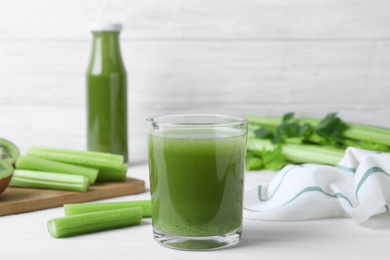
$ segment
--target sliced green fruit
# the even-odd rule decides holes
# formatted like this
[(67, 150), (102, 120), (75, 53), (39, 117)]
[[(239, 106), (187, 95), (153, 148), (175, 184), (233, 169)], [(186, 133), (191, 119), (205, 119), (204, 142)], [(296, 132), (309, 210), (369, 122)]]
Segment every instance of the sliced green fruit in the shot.
[(0, 160), (0, 179), (7, 177), (12, 174), (14, 169), (12, 165), (3, 160)]
[(0, 160), (0, 194), (7, 188), (10, 181), (12, 177), (12, 174), (14, 170), (13, 166), (3, 160)]
[(16, 161), (20, 154), (19, 148), (13, 143), (11, 141), (1, 138), (0, 139), (0, 160), (3, 160), (10, 164), (12, 164)]

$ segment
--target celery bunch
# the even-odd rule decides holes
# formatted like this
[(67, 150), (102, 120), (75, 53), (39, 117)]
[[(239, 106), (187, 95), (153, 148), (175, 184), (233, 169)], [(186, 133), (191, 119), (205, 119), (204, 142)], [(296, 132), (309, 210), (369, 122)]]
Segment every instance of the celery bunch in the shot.
[(331, 165), (336, 165), (343, 155), (346, 148), (350, 146), (371, 150), (386, 152), (390, 150), (390, 129), (362, 124), (347, 123), (340, 119), (336, 113), (331, 113), (322, 119), (313, 118), (295, 117), (293, 113), (288, 113), (281, 117), (275, 117), (257, 116), (249, 115), (245, 117), (249, 120), (250, 130), (248, 137), (248, 141), (247, 162), (246, 166), (247, 170), (258, 170), (263, 169), (278, 170), (289, 163), (315, 163)]

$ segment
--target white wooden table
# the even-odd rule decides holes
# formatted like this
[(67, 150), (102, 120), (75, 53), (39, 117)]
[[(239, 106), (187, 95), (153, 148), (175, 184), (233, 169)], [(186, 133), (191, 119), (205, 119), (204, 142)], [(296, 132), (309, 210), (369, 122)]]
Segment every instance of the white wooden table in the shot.
[[(0, 222), (0, 259), (28, 259), (32, 260), (39, 259), (155, 259), (244, 259), (349, 259), (388, 259), (388, 250), (390, 246), (390, 215), (380, 215), (363, 224), (357, 224), (351, 219), (346, 218), (293, 222), (280, 222), (258, 221), (244, 219), (244, 228), (242, 241), (238, 246), (228, 249), (212, 251), (182, 251), (165, 248), (157, 244), (152, 237), (151, 219), (144, 219), (141, 225), (132, 227), (60, 239), (55, 239), (50, 236), (47, 230), (46, 224), (49, 219), (63, 215), (63, 209), (61, 207), (46, 210), (1, 217)], [(147, 191), (141, 194), (116, 198), (105, 201), (116, 201), (146, 199), (150, 198), (149, 191), (148, 171), (146, 163), (129, 167), (128, 175), (145, 180)], [(274, 176), (273, 172), (247, 172), (246, 177), (246, 187), (269, 181)]]

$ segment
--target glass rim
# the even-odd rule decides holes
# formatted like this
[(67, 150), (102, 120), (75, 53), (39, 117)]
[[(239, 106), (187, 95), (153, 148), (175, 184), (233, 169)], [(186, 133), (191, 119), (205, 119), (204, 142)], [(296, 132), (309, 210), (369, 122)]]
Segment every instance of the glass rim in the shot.
[[(222, 114), (197, 114), (193, 113), (189, 114), (182, 113), (184, 114), (171, 114), (155, 116), (147, 118), (145, 122), (152, 124), (174, 126), (194, 126), (198, 127), (203, 126), (228, 126), (246, 124), (249, 122), (245, 117), (241, 116)], [(199, 120), (193, 120), (197, 118)], [(192, 119), (193, 121), (189, 120)]]

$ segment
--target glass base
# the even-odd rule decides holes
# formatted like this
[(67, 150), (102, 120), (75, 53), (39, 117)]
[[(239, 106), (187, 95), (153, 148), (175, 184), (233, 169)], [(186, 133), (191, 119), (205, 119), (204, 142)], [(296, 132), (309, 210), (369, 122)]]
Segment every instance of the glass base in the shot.
[(155, 229), (153, 231), (154, 239), (161, 245), (165, 247), (174, 249), (195, 251), (202, 250), (210, 250), (221, 249), (234, 246), (240, 242), (241, 238), (242, 231), (242, 227), (226, 234), (217, 235), (213, 236), (197, 237), (177, 236), (166, 234)]

